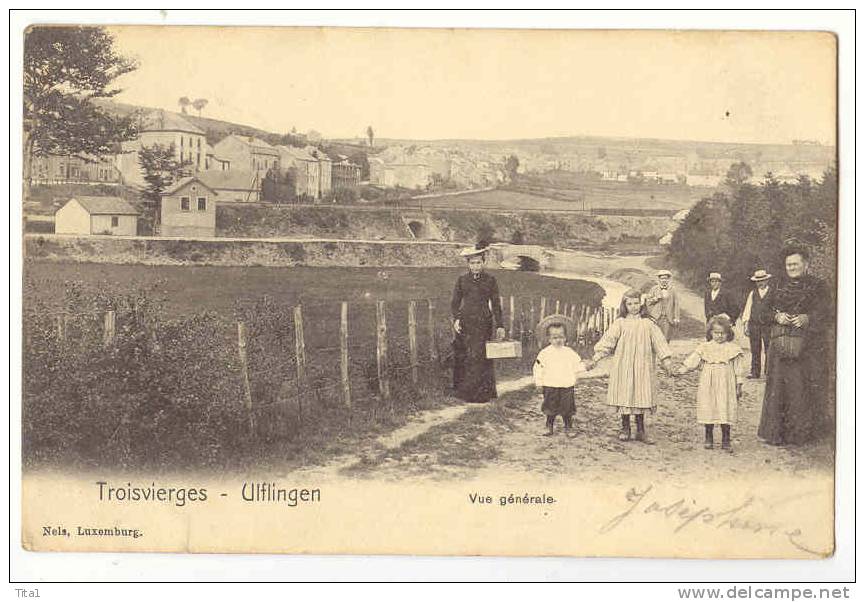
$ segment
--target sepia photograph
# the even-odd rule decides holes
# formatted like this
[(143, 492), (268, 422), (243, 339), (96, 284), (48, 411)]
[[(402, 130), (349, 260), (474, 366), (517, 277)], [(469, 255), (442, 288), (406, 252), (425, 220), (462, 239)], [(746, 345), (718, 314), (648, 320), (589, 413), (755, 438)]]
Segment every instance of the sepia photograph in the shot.
[(28, 551), (452, 555), (824, 560), (836, 553), (836, 427), (840, 404), (854, 403), (837, 395), (839, 268), (838, 37), (829, 31), (441, 28), (79, 24), (60, 21), (31, 23), (23, 32), (23, 124), (20, 173), (12, 173), (13, 202), (20, 193), (22, 266), (20, 391), (11, 391), (20, 415), (21, 546)]

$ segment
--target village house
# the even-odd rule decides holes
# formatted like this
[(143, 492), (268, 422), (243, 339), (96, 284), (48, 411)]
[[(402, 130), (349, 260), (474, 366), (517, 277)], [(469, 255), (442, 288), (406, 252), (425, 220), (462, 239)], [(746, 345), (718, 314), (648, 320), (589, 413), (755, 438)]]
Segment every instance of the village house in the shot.
[(370, 182), (378, 186), (387, 187), (401, 187), (413, 189), (422, 189), (427, 187), (430, 181), (432, 173), (428, 165), (420, 163), (413, 164), (399, 163), (385, 163), (382, 159), (375, 157), (369, 160), (370, 166)]
[(285, 169), (293, 168), (295, 172), (295, 192), (298, 197), (306, 196), (312, 199), (319, 199), (321, 187), (321, 172), (318, 159), (310, 154), (306, 149), (281, 145), (276, 147), (280, 155), (281, 166)]
[(332, 171), (332, 187), (335, 191), (339, 190), (356, 188), (359, 184), (361, 179), (361, 167), (352, 163), (347, 157), (340, 155), (337, 160), (333, 162)]
[(230, 134), (213, 146), (214, 155), (230, 162), (232, 169), (260, 172), (262, 176), (269, 170), (280, 166), (280, 155), (278, 149), (259, 138)]
[(217, 193), (221, 202), (260, 202), (262, 182), (264, 175), (256, 171), (231, 170), (225, 171), (209, 170), (196, 174), (200, 181)]
[(308, 150), (312, 156), (316, 158), (318, 162), (318, 168), (319, 172), (318, 176), (319, 188), (317, 198), (321, 199), (329, 195), (332, 189), (332, 167), (333, 163), (329, 156), (323, 152), (313, 148)]
[(137, 223), (139, 212), (124, 200), (118, 197), (84, 196), (76, 196), (55, 212), (55, 234), (102, 235), (133, 236), (137, 234)]
[(52, 155), (34, 157), (31, 163), (31, 183), (46, 185), (75, 184), (102, 184), (115, 185), (120, 182), (120, 174), (114, 157), (96, 157), (88, 155)]
[(158, 145), (173, 148), (175, 159), (189, 165), (190, 173), (206, 169), (207, 159), (207, 144), (204, 131), (177, 114), (161, 110), (148, 114), (141, 122), (139, 134), (136, 140), (123, 142), (121, 146), (122, 151), (117, 160), (117, 165), (124, 183), (142, 187), (145, 183), (138, 158), (138, 152), (143, 148)]
[(231, 161), (225, 158), (219, 157), (215, 154), (212, 146), (208, 143), (207, 147), (205, 163), (205, 170), (226, 171), (231, 170)]
[(164, 191), (161, 197), (160, 210), (160, 235), (170, 237), (215, 237), (215, 217), (217, 192), (198, 177), (193, 176), (183, 178)]

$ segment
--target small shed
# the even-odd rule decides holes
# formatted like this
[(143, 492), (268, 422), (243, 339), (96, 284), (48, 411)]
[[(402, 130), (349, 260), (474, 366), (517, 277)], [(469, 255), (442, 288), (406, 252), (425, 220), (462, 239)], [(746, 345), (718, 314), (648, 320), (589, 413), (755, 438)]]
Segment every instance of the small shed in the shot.
[(135, 236), (137, 232), (137, 223), (139, 212), (123, 199), (116, 197), (76, 196), (55, 212), (55, 233), (62, 234)]
[(161, 198), (160, 217), (160, 235), (170, 237), (215, 237), (216, 191), (195, 176), (183, 178), (164, 191)]

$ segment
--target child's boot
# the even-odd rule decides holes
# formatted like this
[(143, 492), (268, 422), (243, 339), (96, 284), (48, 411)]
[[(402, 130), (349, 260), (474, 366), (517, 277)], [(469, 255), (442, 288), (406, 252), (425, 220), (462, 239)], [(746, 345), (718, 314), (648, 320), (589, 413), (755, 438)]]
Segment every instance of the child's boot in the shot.
[(732, 452), (731, 439), (731, 425), (727, 424), (721, 424), (722, 438), (722, 450), (729, 452)]
[(714, 445), (713, 435), (714, 433), (714, 425), (710, 424), (705, 424), (705, 436), (704, 449), (713, 449)]
[(640, 414), (636, 414), (636, 418), (637, 432), (635, 438), (635, 440), (639, 441), (645, 444), (651, 445), (655, 443), (649, 437), (646, 432), (645, 427), (644, 415)]
[(573, 439), (576, 435), (574, 428), (573, 421), (573, 416), (564, 416), (565, 426), (565, 430), (566, 436)]
[(554, 433), (554, 427), (555, 415), (551, 416), (546, 416), (546, 429), (542, 436), (552, 436)]
[(631, 429), (630, 414), (623, 414), (621, 418), (622, 426), (617, 438), (621, 441), (626, 441), (630, 440), (631, 436)]

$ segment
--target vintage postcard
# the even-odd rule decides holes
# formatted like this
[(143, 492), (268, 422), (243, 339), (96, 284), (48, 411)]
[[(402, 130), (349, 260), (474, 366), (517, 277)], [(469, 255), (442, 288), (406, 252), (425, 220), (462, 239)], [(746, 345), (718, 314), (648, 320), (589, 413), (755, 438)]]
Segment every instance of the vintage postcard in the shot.
[(28, 551), (163, 552), (825, 559), (835, 553), (836, 308), (838, 273), (837, 38), (825, 32), (67, 25), (62, 22), (27, 27), (23, 45), (23, 172), (12, 188), (23, 206), (22, 387), (11, 400), (20, 409), (22, 546)]

